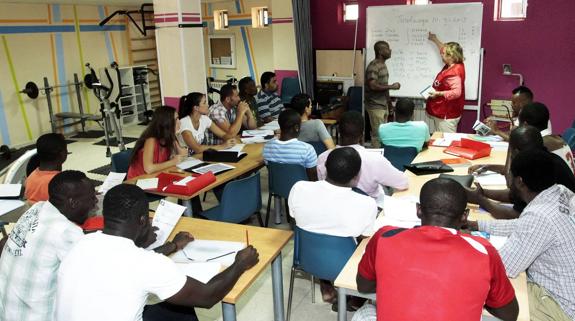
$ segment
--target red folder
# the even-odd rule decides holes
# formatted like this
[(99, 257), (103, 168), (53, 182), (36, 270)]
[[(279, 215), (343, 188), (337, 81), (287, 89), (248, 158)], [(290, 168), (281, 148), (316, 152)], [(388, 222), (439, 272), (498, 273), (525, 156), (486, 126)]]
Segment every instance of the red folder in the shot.
[(173, 183), (185, 178), (184, 176), (176, 175), (165, 173), (161, 173), (157, 176), (158, 180), (158, 188), (152, 191), (165, 193), (185, 195), (191, 195), (202, 189), (212, 183), (216, 181), (215, 175), (211, 172), (206, 173), (201, 175), (195, 174), (191, 174), (195, 178), (189, 182), (184, 186), (175, 184)]
[(444, 150), (444, 153), (461, 157), (468, 159), (476, 159), (489, 156), (491, 151), (491, 146), (485, 143), (469, 139), (462, 138), (461, 141), (453, 141), (451, 145)]

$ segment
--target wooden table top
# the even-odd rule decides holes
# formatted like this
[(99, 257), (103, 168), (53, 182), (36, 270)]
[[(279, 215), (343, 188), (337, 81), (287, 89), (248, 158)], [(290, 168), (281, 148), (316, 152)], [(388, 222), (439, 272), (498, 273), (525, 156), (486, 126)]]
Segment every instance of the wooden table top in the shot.
[(248, 231), (250, 244), (256, 248), (259, 254), (259, 263), (244, 273), (229, 293), (224, 297), (223, 302), (235, 304), (243, 293), (246, 291), (257, 278), (271, 263), (276, 256), (281, 255), (281, 251), (291, 238), (294, 232), (282, 230), (235, 224), (206, 220), (182, 217), (177, 224), (169, 238), (170, 240), (180, 231), (185, 231), (189, 232), (197, 239), (231, 241), (242, 242), (246, 242), (246, 230)]
[[(357, 290), (356, 277), (359, 263), (364, 252), (369, 239), (364, 239), (360, 244), (337, 278), (334, 283), (335, 286), (353, 290)], [(515, 290), (520, 309), (518, 320), (525, 321), (529, 321), (529, 308), (527, 292), (527, 281), (525, 273), (521, 273), (517, 278), (510, 280)], [(426, 175), (418, 176), (406, 170), (409, 181), (409, 188), (404, 191), (394, 193), (392, 196), (419, 195), (422, 186), (429, 180), (437, 177), (440, 174)], [(444, 147), (434, 147), (432, 146), (418, 154), (413, 163), (430, 161), (448, 158), (456, 158), (455, 156), (443, 153)], [(507, 151), (498, 151), (492, 150), (491, 155), (487, 157), (469, 161), (473, 164), (504, 164), (506, 159)], [(470, 215), (472, 219), (492, 219), (491, 215), (484, 213), (479, 213), (476, 206), (470, 206), (472, 209)], [(454, 172), (448, 174), (462, 175), (467, 174), (467, 165), (460, 167), (454, 167)], [(439, 133), (434, 133), (433, 138), (441, 137)]]
[[(264, 165), (263, 155), (262, 155), (264, 143), (260, 143), (258, 144), (246, 144), (243, 150), (247, 155), (237, 163), (223, 163), (236, 167), (233, 169), (216, 175), (216, 181), (195, 193), (191, 195), (185, 195), (155, 192), (149, 192), (147, 193), (171, 197), (183, 200), (188, 200), (203, 193), (211, 190), (218, 186), (228, 182), (242, 175), (256, 170)], [(138, 179), (157, 177), (161, 172), (164, 172), (185, 177), (192, 174), (181, 170), (174, 166), (163, 171), (139, 176), (126, 181), (124, 182), (130, 184), (135, 184)], [(202, 159), (202, 154), (194, 155), (197, 159)]]
[(335, 119), (320, 119), (324, 124), (325, 125), (329, 126), (334, 125), (335, 125), (339, 122)]

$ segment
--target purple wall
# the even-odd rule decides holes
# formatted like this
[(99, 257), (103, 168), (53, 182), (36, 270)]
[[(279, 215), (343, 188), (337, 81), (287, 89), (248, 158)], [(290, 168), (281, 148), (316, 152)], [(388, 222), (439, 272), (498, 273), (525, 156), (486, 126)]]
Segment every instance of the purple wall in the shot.
[[(511, 63), (513, 71), (523, 74), (526, 85), (534, 91), (535, 99), (546, 104), (550, 110), (554, 133), (559, 134), (569, 127), (575, 118), (575, 109), (570, 106), (575, 88), (575, 17), (575, 0), (528, 0), (527, 20), (499, 22), (493, 21), (494, 9), (494, 0), (483, 0), (484, 8), (482, 46), (485, 50), (484, 76), (482, 87), (482, 102), (487, 102), (493, 98), (508, 98), (512, 89), (518, 85), (518, 77), (502, 76), (502, 63)], [(354, 23), (345, 23), (340, 19), (344, 0), (311, 0), (311, 11), (314, 49), (353, 49)], [(365, 14), (367, 6), (406, 4), (406, 0), (357, 0), (360, 6), (360, 17), (358, 31), (358, 48), (365, 47)], [(466, 111), (460, 124), (461, 128), (470, 128), (476, 112)], [(478, 2), (474, 1), (434, 0), (433, 3)]]

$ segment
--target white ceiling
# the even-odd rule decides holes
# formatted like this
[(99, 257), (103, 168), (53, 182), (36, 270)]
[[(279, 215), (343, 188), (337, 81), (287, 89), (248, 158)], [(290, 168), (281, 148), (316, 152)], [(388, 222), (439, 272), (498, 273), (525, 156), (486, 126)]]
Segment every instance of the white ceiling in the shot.
[[(152, 0), (0, 0), (0, 2), (9, 3), (51, 3), (66, 4), (89, 5), (98, 5), (121, 6), (139, 6), (144, 3), (152, 3)], [(233, 1), (231, 0), (201, 0), (202, 3), (211, 3)]]

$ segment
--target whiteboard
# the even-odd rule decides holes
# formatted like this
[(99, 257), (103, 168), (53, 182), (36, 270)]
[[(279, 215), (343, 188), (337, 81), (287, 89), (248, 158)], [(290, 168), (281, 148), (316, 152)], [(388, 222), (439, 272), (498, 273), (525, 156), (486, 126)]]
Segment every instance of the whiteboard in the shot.
[(428, 39), (428, 31), (435, 33), (442, 42), (457, 42), (463, 47), (464, 61), (466, 71), (465, 92), (467, 100), (476, 100), (478, 96), (481, 43), (481, 31), (483, 7), (482, 3), (461, 3), (457, 4), (406, 5), (371, 6), (367, 8), (366, 43), (367, 58), (366, 65), (374, 59), (375, 55), (373, 47), (377, 41), (382, 40), (388, 42), (392, 51), (391, 58), (385, 62), (389, 71), (389, 85), (398, 81), (401, 85), (400, 90), (389, 91), (392, 96), (405, 97), (421, 97), (419, 93), (425, 88), (433, 83), (434, 78), (444, 65), (436, 45)]

